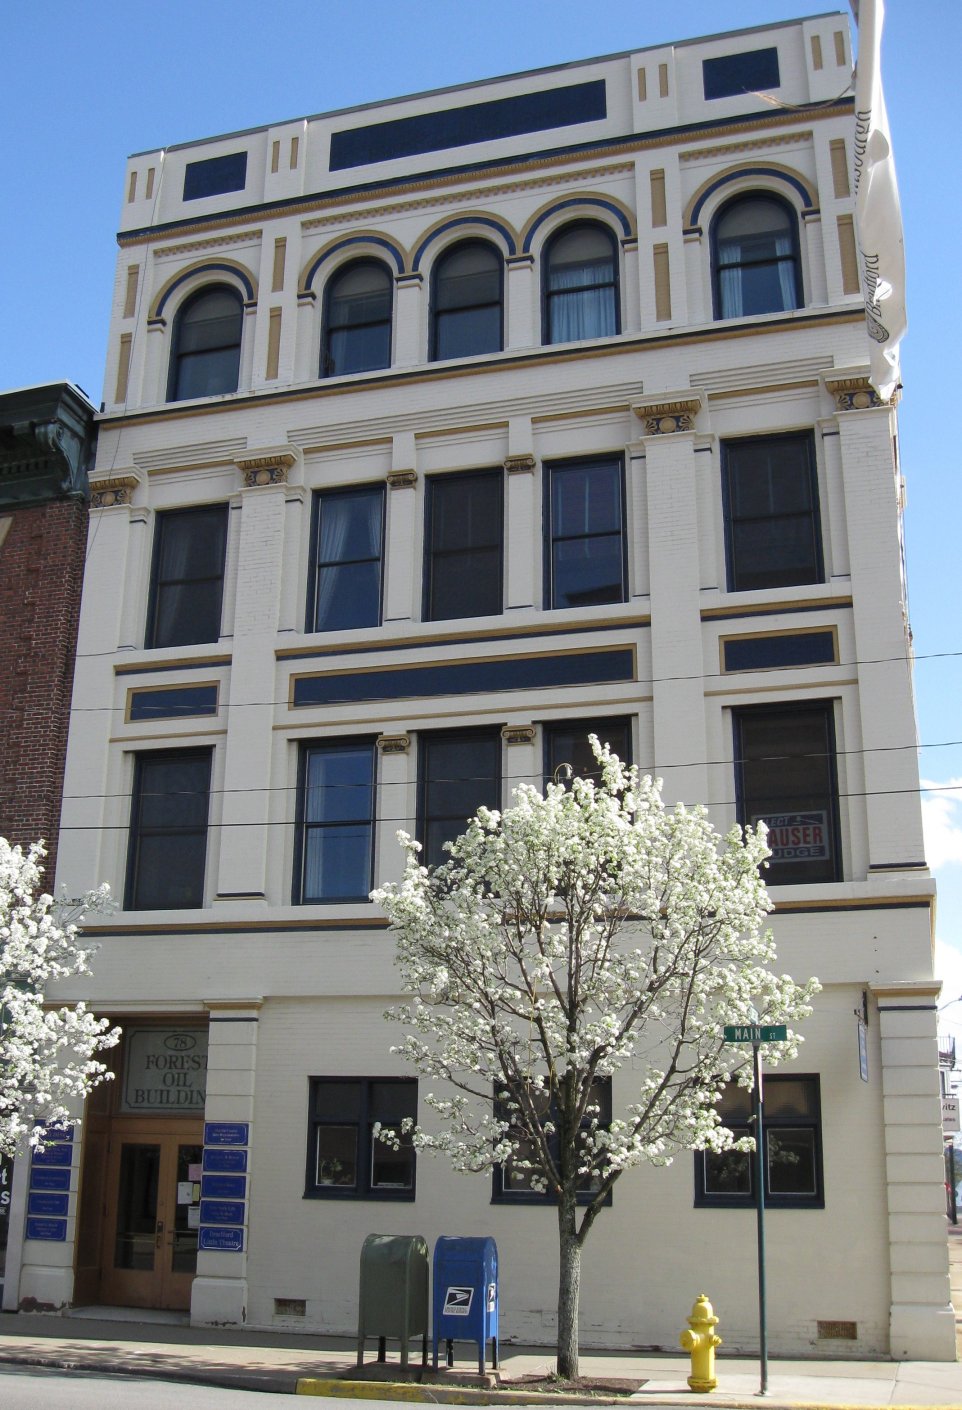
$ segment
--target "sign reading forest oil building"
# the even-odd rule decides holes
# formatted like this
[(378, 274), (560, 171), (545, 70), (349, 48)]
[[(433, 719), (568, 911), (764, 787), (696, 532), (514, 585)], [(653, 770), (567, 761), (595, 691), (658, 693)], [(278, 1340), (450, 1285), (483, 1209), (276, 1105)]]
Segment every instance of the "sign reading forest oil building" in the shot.
[(208, 1031), (198, 1028), (151, 1028), (128, 1028), (126, 1035), (122, 1110), (126, 1113), (202, 1114), (205, 1105), (208, 1046)]

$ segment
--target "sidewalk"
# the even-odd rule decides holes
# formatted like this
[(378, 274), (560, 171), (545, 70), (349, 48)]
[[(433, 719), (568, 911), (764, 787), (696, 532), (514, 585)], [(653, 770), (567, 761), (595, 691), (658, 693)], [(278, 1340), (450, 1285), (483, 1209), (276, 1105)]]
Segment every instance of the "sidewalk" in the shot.
[[(0, 1313), (0, 1362), (37, 1365), (102, 1373), (120, 1373), (243, 1389), (295, 1393), (299, 1379), (338, 1378), (354, 1370), (354, 1344), (351, 1340), (280, 1333), (191, 1328), (173, 1323), (123, 1322), (108, 1314), (101, 1318), (75, 1315), (68, 1318)], [(854, 1361), (776, 1360), (770, 1363), (768, 1406), (925, 1406), (962, 1407), (962, 1363)], [(718, 1357), (718, 1390), (709, 1396), (692, 1394), (687, 1387), (688, 1357), (592, 1352), (581, 1356), (583, 1377), (614, 1378), (642, 1383), (629, 1399), (632, 1404), (758, 1406), (758, 1364), (755, 1359)], [(502, 1348), (501, 1393), (481, 1395), (486, 1401), (511, 1402), (511, 1382), (552, 1369), (550, 1351), (506, 1346)], [(949, 1231), (951, 1279), (959, 1346), (962, 1355), (962, 1228)], [(336, 1388), (336, 1393), (356, 1397), (420, 1399), (417, 1386), (407, 1384), (399, 1397), (387, 1383), (358, 1381)], [(434, 1402), (455, 1398), (442, 1387), (434, 1386), (424, 1394)], [(460, 1369), (471, 1371), (462, 1347)], [(317, 1393), (318, 1387), (305, 1385), (301, 1393)]]

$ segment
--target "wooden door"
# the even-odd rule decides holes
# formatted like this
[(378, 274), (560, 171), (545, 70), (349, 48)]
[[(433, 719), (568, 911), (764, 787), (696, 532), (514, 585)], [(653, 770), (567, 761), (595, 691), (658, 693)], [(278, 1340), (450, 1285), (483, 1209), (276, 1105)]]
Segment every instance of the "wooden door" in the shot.
[(194, 1179), (202, 1157), (202, 1127), (198, 1122), (118, 1122), (112, 1130), (107, 1167), (107, 1194), (101, 1262), (101, 1297), (104, 1303), (121, 1306), (176, 1310), (189, 1310), (191, 1285), (196, 1267), (199, 1179)]

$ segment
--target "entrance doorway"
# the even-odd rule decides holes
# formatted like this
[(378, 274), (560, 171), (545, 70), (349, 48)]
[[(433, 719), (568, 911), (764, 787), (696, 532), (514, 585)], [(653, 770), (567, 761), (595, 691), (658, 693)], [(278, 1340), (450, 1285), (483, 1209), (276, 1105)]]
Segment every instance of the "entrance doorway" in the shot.
[(100, 1300), (108, 1304), (166, 1310), (189, 1310), (191, 1285), (196, 1269), (203, 1123), (155, 1120), (115, 1123), (106, 1160), (106, 1196), (100, 1264), (101, 1272)]

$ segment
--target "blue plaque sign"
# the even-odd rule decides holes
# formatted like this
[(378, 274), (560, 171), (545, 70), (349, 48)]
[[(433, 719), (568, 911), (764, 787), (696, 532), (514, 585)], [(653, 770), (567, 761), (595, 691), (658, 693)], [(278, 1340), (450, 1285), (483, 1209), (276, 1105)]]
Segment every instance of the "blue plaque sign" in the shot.
[(202, 1225), (244, 1225), (245, 1205), (244, 1201), (201, 1199), (200, 1218)]
[(32, 1158), (34, 1167), (42, 1166), (70, 1167), (72, 1160), (72, 1148), (70, 1144), (55, 1144), (42, 1149), (34, 1150)]
[(43, 1241), (66, 1241), (66, 1235), (67, 1219), (61, 1218), (28, 1217), (26, 1221), (25, 1238)]
[(200, 1228), (199, 1245), (200, 1250), (223, 1251), (243, 1251), (243, 1228)]
[(246, 1148), (228, 1147), (205, 1148), (203, 1155), (203, 1172), (219, 1172), (242, 1173), (247, 1172), (248, 1160), (248, 1152)]
[(73, 1126), (52, 1125), (45, 1128), (45, 1139), (47, 1143), (54, 1142), (71, 1142), (74, 1140), (75, 1130)]
[(28, 1197), (27, 1211), (28, 1215), (49, 1216), (67, 1216), (68, 1210), (69, 1194), (36, 1192), (31, 1192)]
[(204, 1144), (212, 1146), (246, 1146), (249, 1142), (249, 1123), (243, 1122), (207, 1122), (204, 1127)]
[(202, 1181), (201, 1194), (203, 1198), (208, 1198), (234, 1200), (244, 1200), (246, 1196), (246, 1175), (222, 1174), (205, 1174)]
[(70, 1187), (71, 1172), (69, 1168), (47, 1167), (34, 1167), (31, 1172), (30, 1183), (32, 1191), (69, 1191)]

